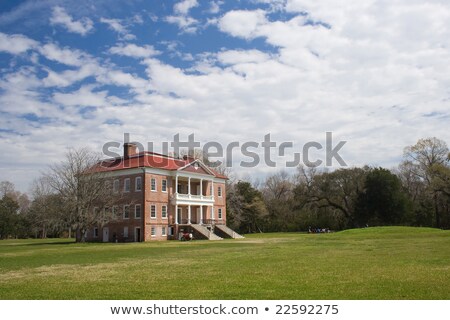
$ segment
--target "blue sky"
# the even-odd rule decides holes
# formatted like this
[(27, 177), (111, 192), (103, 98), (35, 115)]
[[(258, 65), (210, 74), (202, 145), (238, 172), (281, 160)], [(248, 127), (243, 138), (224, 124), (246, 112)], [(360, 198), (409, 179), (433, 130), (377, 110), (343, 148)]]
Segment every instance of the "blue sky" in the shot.
[[(276, 142), (292, 141), (298, 152), (307, 141), (323, 142), (327, 131), (333, 132), (334, 139), (348, 141), (341, 153), (348, 165), (377, 165), (392, 167), (400, 162), (404, 146), (413, 144), (420, 138), (435, 136), (449, 143), (450, 97), (450, 4), (443, 0), (340, 1), (280, 0), (217, 1), (86, 1), (0, 1), (0, 148), (0, 180), (11, 180), (23, 192), (48, 164), (59, 161), (68, 149), (87, 146), (99, 152), (106, 141), (121, 141), (125, 132), (140, 143), (170, 141), (177, 132), (186, 138), (192, 132), (200, 142), (217, 141), (225, 146), (232, 141), (262, 141), (265, 134), (270, 133)], [(278, 158), (279, 166), (275, 169), (260, 165), (251, 174), (260, 177), (282, 168), (286, 159)], [(237, 176), (250, 173), (235, 167)], [(324, 158), (319, 151), (315, 156)], [(237, 153), (235, 161), (242, 159)]]

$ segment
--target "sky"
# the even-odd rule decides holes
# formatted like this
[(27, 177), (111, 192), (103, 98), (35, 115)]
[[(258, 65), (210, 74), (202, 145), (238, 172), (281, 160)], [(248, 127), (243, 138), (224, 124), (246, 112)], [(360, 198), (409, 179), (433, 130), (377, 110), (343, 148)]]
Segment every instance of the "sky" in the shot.
[[(107, 141), (123, 142), (124, 133), (129, 133), (131, 140), (145, 144), (153, 141), (156, 152), (163, 141), (172, 141), (176, 133), (183, 141), (192, 133), (200, 143), (215, 141), (226, 147), (232, 142), (262, 142), (268, 133), (276, 143), (292, 142), (294, 147), (281, 157), (274, 148), (273, 157), (277, 168), (261, 164), (254, 168), (240, 168), (239, 161), (249, 159), (236, 151), (233, 158), (235, 175), (264, 176), (283, 169), (292, 152), (302, 152), (304, 144), (313, 141), (321, 143), (324, 149), (312, 151), (310, 159), (325, 159), (325, 133), (332, 132), (334, 145), (346, 141), (339, 153), (348, 166), (372, 165), (392, 168), (401, 161), (404, 147), (415, 144), (419, 138), (436, 137), (450, 143), (450, 3), (446, 0), (358, 0), (291, 0), (205, 1), (195, 0), (173, 1), (38, 0), (18, 1), (0, 1), (0, 180), (11, 180), (19, 190), (28, 191), (30, 185), (50, 164), (61, 161), (70, 148), (88, 147), (99, 153)], [(262, 148), (255, 148), (255, 152), (262, 155)], [(341, 166), (333, 160), (333, 168)]]

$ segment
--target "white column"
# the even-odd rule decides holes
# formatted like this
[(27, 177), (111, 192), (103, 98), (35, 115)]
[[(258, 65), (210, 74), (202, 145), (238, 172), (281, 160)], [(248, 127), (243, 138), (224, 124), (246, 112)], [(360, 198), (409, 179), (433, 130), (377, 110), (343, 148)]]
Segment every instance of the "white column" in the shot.
[(200, 182), (200, 195), (202, 199), (203, 197), (203, 190), (202, 192), (203, 179), (201, 179)]
[(214, 196), (214, 182), (215, 181), (211, 180), (211, 192), (212, 190), (211, 196), (215, 197)]
[(214, 204), (211, 208), (211, 219), (214, 220), (215, 219), (214, 206)]
[(190, 198), (191, 192), (191, 179), (189, 176), (188, 181), (188, 194)]
[(175, 224), (178, 224), (179, 223), (178, 218), (178, 205), (175, 205)]
[(191, 224), (191, 205), (188, 205), (188, 224)]
[(176, 175), (175, 180), (175, 194), (178, 194), (178, 175)]
[(203, 206), (200, 206), (200, 224), (203, 224)]

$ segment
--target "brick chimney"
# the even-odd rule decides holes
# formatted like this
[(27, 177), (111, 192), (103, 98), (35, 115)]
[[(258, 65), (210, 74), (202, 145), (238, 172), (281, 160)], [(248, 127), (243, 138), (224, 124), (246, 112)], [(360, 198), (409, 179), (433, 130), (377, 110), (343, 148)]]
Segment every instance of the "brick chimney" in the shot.
[(124, 143), (124, 158), (129, 158), (129, 157), (134, 155), (138, 153), (137, 150), (137, 144), (135, 143), (130, 142), (128, 143)]

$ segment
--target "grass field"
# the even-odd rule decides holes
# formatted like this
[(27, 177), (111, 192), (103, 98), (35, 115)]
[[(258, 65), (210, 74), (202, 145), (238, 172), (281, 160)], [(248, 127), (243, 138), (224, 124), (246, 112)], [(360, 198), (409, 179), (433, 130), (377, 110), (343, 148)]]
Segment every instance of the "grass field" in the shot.
[(43, 240), (0, 240), (0, 299), (450, 299), (450, 232), (426, 228), (384, 227), (352, 230), (329, 234), (312, 234), (282, 233), (249, 235), (243, 240), (141, 243), (117, 244), (78, 244), (61, 239)]

